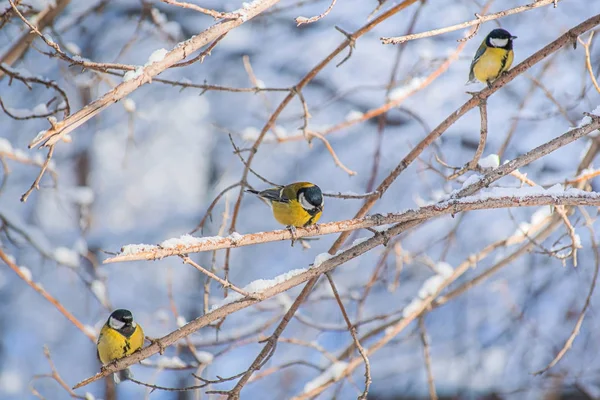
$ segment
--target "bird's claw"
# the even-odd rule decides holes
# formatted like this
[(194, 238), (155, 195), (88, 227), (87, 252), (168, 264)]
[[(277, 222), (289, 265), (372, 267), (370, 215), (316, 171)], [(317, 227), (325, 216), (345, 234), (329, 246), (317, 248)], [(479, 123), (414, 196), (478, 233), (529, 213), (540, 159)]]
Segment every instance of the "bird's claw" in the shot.
[(291, 236), (291, 246), (293, 247), (296, 240), (297, 240), (296, 233), (296, 227), (292, 225), (290, 225), (286, 227), (290, 232)]

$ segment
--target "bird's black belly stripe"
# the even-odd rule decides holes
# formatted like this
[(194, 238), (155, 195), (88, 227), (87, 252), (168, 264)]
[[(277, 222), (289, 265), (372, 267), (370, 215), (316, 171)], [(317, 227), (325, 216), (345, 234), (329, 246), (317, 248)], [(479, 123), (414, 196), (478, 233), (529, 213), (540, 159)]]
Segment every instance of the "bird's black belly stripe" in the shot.
[(505, 68), (508, 59), (509, 53), (508, 51), (503, 57), (501, 61), (501, 65), (500, 67), (499, 74), (503, 72)]
[(127, 354), (131, 347), (130, 348), (130, 344), (131, 343), (127, 342), (126, 343), (123, 347), (123, 354), (124, 356), (127, 355)]

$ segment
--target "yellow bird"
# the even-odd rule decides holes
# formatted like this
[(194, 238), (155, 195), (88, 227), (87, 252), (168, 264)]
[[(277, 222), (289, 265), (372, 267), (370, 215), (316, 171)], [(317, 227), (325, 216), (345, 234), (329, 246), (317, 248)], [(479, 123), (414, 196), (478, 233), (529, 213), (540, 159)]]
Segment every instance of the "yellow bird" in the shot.
[(309, 182), (297, 182), (281, 187), (272, 188), (261, 191), (247, 190), (249, 192), (255, 194), (272, 207), (273, 215), (278, 222), (288, 227), (292, 230), (296, 227), (305, 227), (316, 223), (321, 217), (324, 205), (324, 201), (322, 193), (319, 187)]
[[(97, 343), (97, 355), (103, 366), (113, 361), (129, 355), (142, 348), (144, 341), (144, 334), (141, 326), (134, 321), (132, 313), (128, 310), (122, 309), (116, 309), (110, 316), (100, 332)], [(114, 374), (114, 379), (117, 384), (122, 380), (129, 379), (132, 375), (128, 368)]]
[(504, 29), (494, 29), (489, 33), (480, 46), (476, 53), (471, 65), (468, 84), (478, 80), (490, 86), (492, 82), (511, 67), (514, 58), (513, 45), (513, 39), (517, 38)]

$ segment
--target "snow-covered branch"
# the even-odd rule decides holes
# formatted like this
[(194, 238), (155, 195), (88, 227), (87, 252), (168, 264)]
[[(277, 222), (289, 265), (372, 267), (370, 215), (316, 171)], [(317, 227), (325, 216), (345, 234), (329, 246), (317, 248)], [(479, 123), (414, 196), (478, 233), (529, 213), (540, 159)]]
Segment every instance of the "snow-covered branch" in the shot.
[[(487, 209), (547, 205), (583, 205), (596, 206), (600, 205), (600, 195), (575, 189), (563, 190), (561, 185), (556, 185), (546, 191), (543, 187), (505, 188), (493, 188), (477, 195), (443, 201), (435, 204), (399, 213), (391, 213), (384, 215), (375, 215), (362, 218), (334, 222), (301, 228), (297, 228), (294, 237), (296, 239), (356, 230), (416, 220), (425, 220), (449, 214), (453, 215), (460, 212)], [(292, 239), (292, 233), (286, 229), (274, 230), (276, 231), (254, 233), (243, 235), (235, 233), (225, 237), (216, 236), (210, 237), (196, 237), (185, 235), (179, 238), (168, 239), (157, 245), (141, 244), (124, 246), (119, 254), (105, 260), (104, 263), (111, 263), (140, 260), (155, 260), (170, 256), (232, 248)]]

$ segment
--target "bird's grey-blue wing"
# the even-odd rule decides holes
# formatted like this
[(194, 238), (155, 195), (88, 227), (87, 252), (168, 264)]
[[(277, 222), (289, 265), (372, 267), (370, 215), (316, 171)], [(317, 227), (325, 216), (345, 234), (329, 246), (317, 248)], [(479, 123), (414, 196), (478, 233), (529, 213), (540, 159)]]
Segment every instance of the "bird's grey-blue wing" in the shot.
[(270, 189), (264, 190), (258, 193), (259, 196), (264, 199), (269, 201), (282, 202), (286, 203), (290, 201), (286, 196), (285, 197), (283, 192), (284, 192), (283, 188), (274, 188)]
[(486, 50), (485, 39), (481, 44), (476, 53), (474, 57), (470, 67), (469, 80), (468, 82), (472, 82), (476, 80), (475, 76), (474, 75), (474, 67), (477, 62), (485, 52)]

